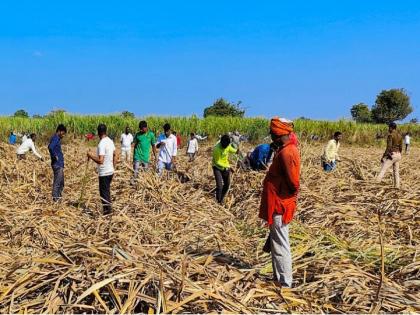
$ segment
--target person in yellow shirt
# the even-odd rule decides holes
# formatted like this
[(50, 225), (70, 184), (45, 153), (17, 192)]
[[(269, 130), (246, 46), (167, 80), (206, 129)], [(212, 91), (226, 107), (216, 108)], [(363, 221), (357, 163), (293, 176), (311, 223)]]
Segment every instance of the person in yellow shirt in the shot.
[(239, 149), (235, 148), (231, 145), (231, 141), (229, 135), (223, 135), (220, 141), (215, 146), (213, 150), (213, 158), (212, 160), (213, 170), (216, 182), (216, 198), (217, 202), (221, 204), (229, 189), (230, 185), (230, 174), (231, 172), (229, 160), (229, 155), (234, 154), (240, 154)]
[(329, 172), (333, 171), (336, 167), (336, 162), (341, 160), (340, 159), (338, 153), (338, 151), (340, 147), (340, 141), (342, 138), (342, 133), (338, 131), (334, 133), (334, 137), (327, 144), (324, 150), (324, 152), (321, 159), (322, 159), (322, 164), (324, 171)]

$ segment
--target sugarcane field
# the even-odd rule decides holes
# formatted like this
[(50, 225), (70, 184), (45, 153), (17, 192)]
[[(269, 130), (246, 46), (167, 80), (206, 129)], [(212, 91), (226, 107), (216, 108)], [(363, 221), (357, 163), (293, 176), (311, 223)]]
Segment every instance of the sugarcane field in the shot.
[[(161, 151), (168, 150), (169, 142), (157, 148), (162, 139), (152, 139), (149, 166), (137, 169), (135, 165), (136, 148), (143, 140), (133, 142), (132, 157), (126, 157), (120, 135), (109, 141), (114, 148), (114, 168), (110, 188), (111, 198), (108, 205), (98, 190), (98, 173), (101, 163), (100, 143), (109, 139), (99, 125), (97, 136), (91, 138), (66, 132), (61, 127), (35, 143), (36, 149), (21, 156), (18, 146), (3, 141), (0, 146), (0, 313), (146, 313), (150, 314), (169, 313), (416, 313), (420, 311), (420, 262), (419, 258), (420, 214), (420, 149), (414, 143), (407, 153), (403, 149), (399, 169), (400, 185), (396, 189), (392, 171), (388, 170), (381, 181), (377, 179), (385, 146), (384, 142), (364, 145), (346, 142), (345, 132), (333, 170), (323, 167), (326, 141), (298, 133), (296, 142), (290, 144), (298, 153), (300, 160), (296, 210), (289, 228), (293, 280), (291, 285), (274, 274), (271, 253), (264, 248), (270, 230), (260, 215), (265, 178), (274, 166), (282, 148), (274, 148), (273, 161), (266, 168), (254, 170), (246, 161), (253, 149), (263, 141), (239, 141), (226, 146), (240, 150), (240, 154), (232, 153), (229, 159), (230, 184), (222, 200), (217, 196), (215, 162), (215, 148), (226, 139), (235, 142), (235, 131), (228, 137), (202, 137), (193, 156), (189, 153), (191, 144), (197, 135), (183, 134), (171, 167), (160, 167)], [(264, 130), (267, 134), (287, 134), (286, 148), (292, 131), (293, 122), (273, 117)], [(63, 184), (59, 195), (54, 195), (56, 170), (53, 165), (63, 158), (65, 162)], [(53, 143), (62, 140), (62, 156), (55, 161)], [(166, 124), (163, 129), (167, 142), (174, 136)], [(277, 250), (273, 243), (270, 252)]]

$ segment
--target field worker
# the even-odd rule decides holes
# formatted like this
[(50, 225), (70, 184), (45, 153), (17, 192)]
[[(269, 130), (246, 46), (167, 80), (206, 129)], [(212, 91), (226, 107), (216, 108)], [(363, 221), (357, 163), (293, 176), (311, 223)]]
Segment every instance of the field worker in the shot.
[(61, 140), (67, 132), (66, 127), (62, 124), (57, 127), (56, 132), (51, 138), (48, 147), (51, 159), (51, 164), (53, 172), (53, 180), (52, 193), (53, 201), (58, 201), (61, 199), (64, 186), (64, 158), (61, 146)]
[(336, 167), (336, 161), (340, 161), (338, 153), (338, 151), (340, 147), (340, 141), (342, 137), (342, 133), (338, 131), (334, 133), (333, 139), (329, 140), (324, 150), (324, 152), (321, 158), (324, 171), (329, 172), (333, 171)]
[(411, 136), (409, 132), (407, 132), (404, 137), (405, 151), (406, 154), (408, 154), (410, 149)]
[(196, 138), (194, 133), (190, 133), (190, 138), (187, 143), (187, 155), (189, 156), (189, 160), (190, 162), (194, 161), (195, 157), (198, 152), (198, 141)]
[(240, 143), (241, 139), (240, 133), (237, 131), (234, 132), (230, 134), (232, 145), (233, 147), (238, 148), (239, 148)]
[[(156, 139), (154, 133), (148, 129), (147, 121), (139, 121), (139, 132), (137, 132), (134, 138), (134, 156), (133, 161), (134, 175), (134, 179), (138, 177), (138, 173), (140, 168), (146, 171), (149, 167), (150, 161), (150, 152), (152, 148), (154, 158), (156, 161), (156, 149), (155, 145), (156, 143)], [(133, 179), (132, 182), (133, 185)]]
[(9, 144), (14, 145), (16, 144), (16, 136), (13, 131), (10, 133), (9, 139), (8, 140)]
[(176, 137), (172, 133), (170, 124), (166, 123), (163, 127), (165, 136), (167, 138), (161, 140), (157, 142), (156, 147), (159, 148), (159, 154), (157, 166), (158, 175), (162, 175), (164, 169), (169, 171), (175, 166), (177, 151), (177, 141)]
[(27, 134), (25, 131), (24, 133), (21, 140), (22, 141), (22, 145), (28, 138)]
[(403, 139), (401, 135), (397, 130), (397, 124), (393, 122), (389, 124), (389, 133), (387, 139), (387, 146), (385, 151), (381, 160), (382, 166), (381, 170), (377, 177), (377, 182), (381, 182), (387, 170), (392, 166), (393, 168), (394, 188), (400, 188), (399, 163), (400, 165)]
[(270, 144), (261, 144), (256, 147), (249, 155), (249, 165), (251, 169), (256, 171), (265, 170), (268, 168), (269, 163), (270, 163), (273, 152), (273, 150)]
[(216, 201), (221, 205), (229, 189), (230, 185), (230, 174), (231, 172), (229, 160), (229, 154), (240, 154), (239, 150), (231, 145), (231, 141), (230, 136), (226, 134), (221, 137), (220, 141), (216, 144), (213, 150), (213, 158), (212, 160), (213, 170), (216, 182)]
[(107, 128), (105, 124), (99, 124), (97, 130), (100, 141), (98, 145), (96, 155), (89, 152), (87, 154), (88, 160), (90, 159), (94, 161), (98, 166), (99, 186), (99, 190), (103, 208), (104, 215), (112, 213), (111, 200), (111, 194), (110, 190), (113, 177), (116, 160), (116, 155), (115, 146), (113, 142), (107, 135)]
[(29, 138), (26, 139), (18, 148), (16, 152), (19, 160), (24, 159), (26, 159), (26, 153), (31, 150), (33, 154), (39, 158), (40, 160), (44, 161), (43, 157), (37, 152), (35, 147), (34, 143), (36, 140), (36, 134), (32, 133)]
[(130, 128), (128, 126), (125, 128), (125, 132), (121, 135), (120, 141), (121, 145), (121, 159), (124, 163), (125, 162), (131, 161), (131, 146), (133, 142), (133, 136), (130, 132)]
[(300, 165), (300, 157), (297, 147), (290, 142), (289, 136), (293, 129), (291, 124), (283, 122), (278, 118), (272, 118), (270, 125), (270, 133), (273, 141), (277, 148), (274, 154), (273, 162), (270, 167), (263, 182), (263, 189), (259, 213), (259, 217), (267, 222), (270, 229), (269, 241), (272, 258), (273, 274), (276, 282), (283, 287), (292, 287), (292, 258), (290, 246), (288, 225), (293, 218), (296, 209), (297, 197), (299, 187)]
[(179, 149), (181, 148), (182, 142), (180, 135), (178, 135), (176, 131), (174, 131), (172, 132), (175, 137), (176, 137), (177, 141), (177, 148)]

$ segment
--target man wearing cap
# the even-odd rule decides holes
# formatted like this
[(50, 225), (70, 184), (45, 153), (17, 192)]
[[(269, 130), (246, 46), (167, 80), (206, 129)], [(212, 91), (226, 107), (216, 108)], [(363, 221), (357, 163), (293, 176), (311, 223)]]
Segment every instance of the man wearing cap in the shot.
[(300, 165), (300, 158), (298, 149), (296, 145), (290, 141), (290, 135), (293, 131), (293, 126), (291, 122), (283, 119), (273, 118), (270, 124), (270, 131), (271, 137), (277, 148), (274, 153), (273, 163), (271, 164), (263, 183), (263, 189), (260, 206), (259, 217), (267, 222), (270, 229), (270, 234), (269, 239), (272, 258), (273, 271), (275, 280), (280, 286), (290, 288), (292, 285), (292, 258), (289, 239), (288, 225), (293, 218), (296, 209), (297, 197), (299, 187)]

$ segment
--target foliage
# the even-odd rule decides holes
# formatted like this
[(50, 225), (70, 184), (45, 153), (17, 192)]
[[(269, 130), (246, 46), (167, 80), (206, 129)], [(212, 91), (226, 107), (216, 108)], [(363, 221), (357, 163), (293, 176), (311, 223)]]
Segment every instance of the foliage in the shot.
[(16, 111), (13, 116), (16, 117), (21, 117), (25, 118), (29, 117), (29, 116), (28, 112), (22, 109), (20, 109)]
[(411, 124), (417, 124), (418, 122), (418, 118), (412, 118), (410, 121)]
[(122, 117), (125, 118), (133, 119), (135, 118), (135, 114), (131, 112), (127, 111), (123, 111), (121, 114)]
[(203, 115), (204, 117), (215, 116), (226, 117), (224, 116), (235, 117), (243, 117), (245, 113), (245, 110), (240, 107), (241, 102), (240, 100), (237, 104), (231, 103), (226, 100), (222, 98), (218, 98), (213, 104), (213, 105), (204, 109), (204, 113)]
[(372, 114), (374, 122), (379, 123), (389, 123), (389, 122), (401, 120), (407, 117), (413, 110), (412, 106), (410, 104), (410, 99), (405, 90), (403, 89), (391, 89), (389, 90), (384, 90), (380, 92), (376, 99), (375, 104), (372, 109)]
[(353, 120), (354, 120), (359, 123), (367, 123), (372, 122), (372, 116), (371, 112), (369, 108), (366, 104), (362, 103), (358, 103), (358, 104), (353, 105), (351, 109), (351, 113)]

